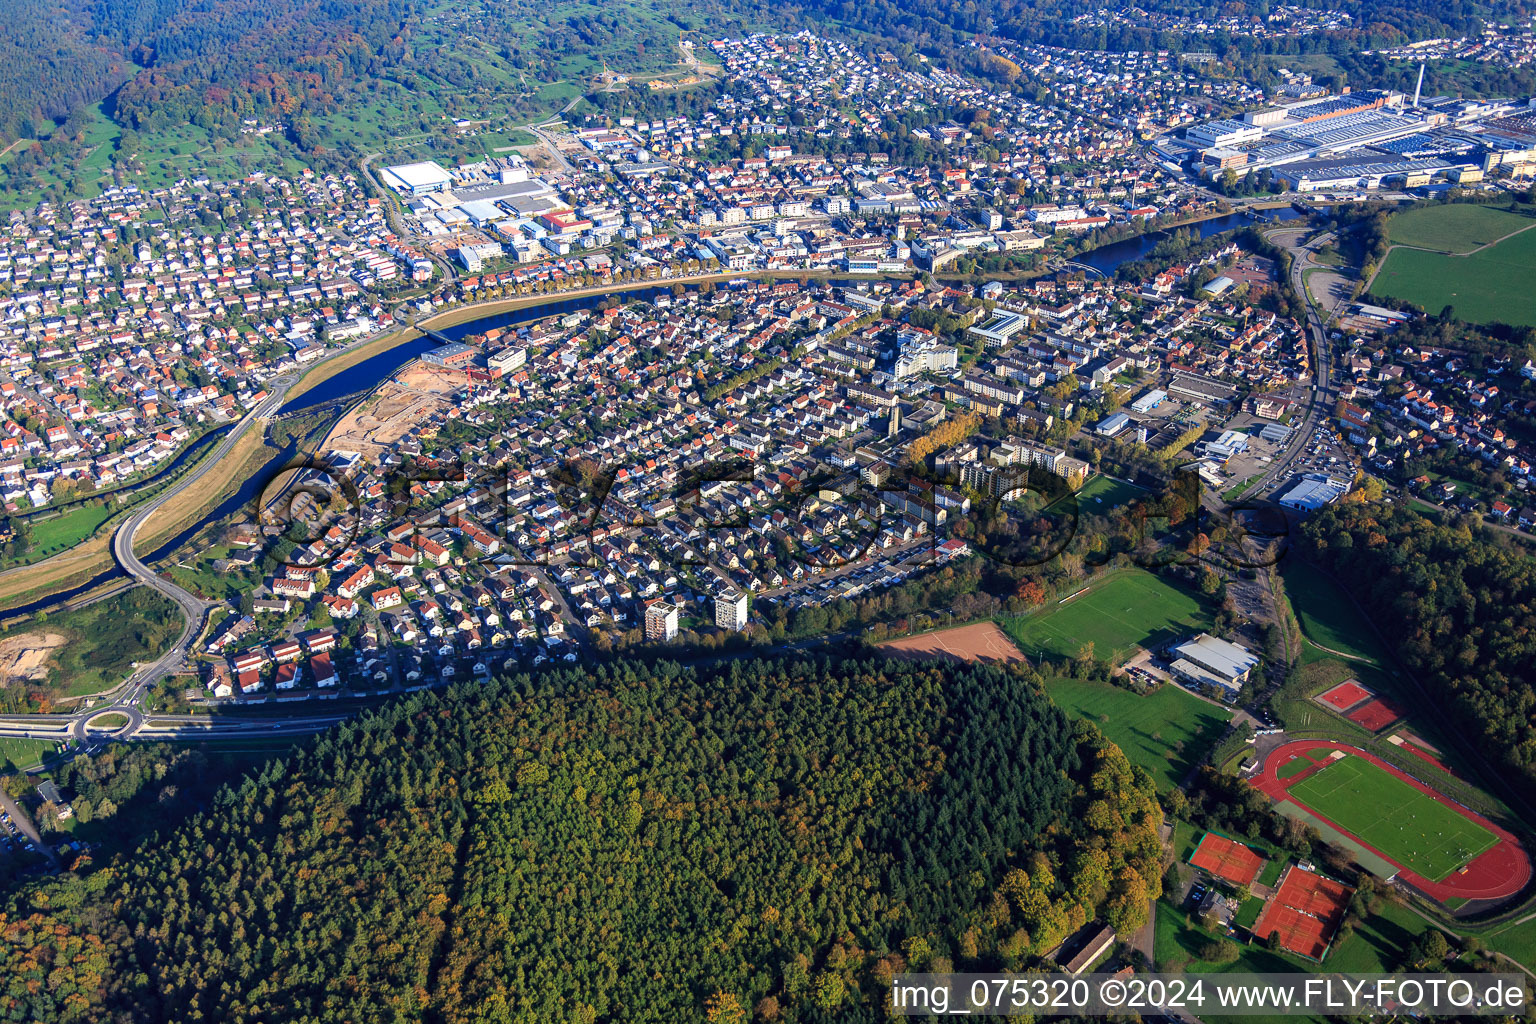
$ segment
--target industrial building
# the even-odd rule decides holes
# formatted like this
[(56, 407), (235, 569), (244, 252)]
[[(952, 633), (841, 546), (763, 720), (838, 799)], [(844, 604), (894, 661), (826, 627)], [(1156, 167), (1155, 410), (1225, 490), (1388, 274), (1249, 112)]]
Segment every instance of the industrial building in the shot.
[(1147, 392), (1134, 401), (1130, 406), (1133, 411), (1140, 414), (1146, 414), (1160, 406), (1168, 397), (1166, 391), (1155, 389)]
[(1348, 492), (1348, 485), (1323, 474), (1311, 473), (1303, 475), (1297, 483), (1278, 499), (1281, 505), (1301, 512), (1313, 512), (1337, 500)]
[(1129, 416), (1125, 413), (1117, 412), (1105, 418), (1094, 429), (1097, 434), (1107, 437), (1114, 437), (1130, 425), (1131, 421)]
[(1249, 446), (1247, 435), (1237, 431), (1228, 431), (1223, 432), (1216, 440), (1202, 443), (1200, 450), (1201, 456), (1223, 465), (1235, 455), (1247, 451)]
[(1260, 437), (1267, 442), (1283, 445), (1289, 442), (1294, 432), (1292, 428), (1276, 423), (1265, 424), (1260, 433)]
[(1226, 406), (1237, 396), (1237, 388), (1206, 377), (1182, 372), (1174, 376), (1168, 387), (1169, 394), (1214, 406)]
[(1279, 183), (1294, 191), (1373, 189), (1385, 187), (1424, 188), (1439, 180), (1465, 185), (1482, 180), (1485, 173), (1516, 175), (1536, 166), (1526, 155), (1536, 143), (1536, 121), (1529, 106), (1505, 100), (1482, 101), (1430, 100), (1421, 105), (1416, 94), (1411, 101), (1401, 93), (1370, 91), (1322, 98), (1245, 113), (1241, 120), (1221, 119), (1187, 128), (1183, 138), (1163, 137), (1152, 143), (1157, 154), (1212, 178), (1230, 169), (1245, 175), (1269, 169)]
[(436, 162), (426, 161), (388, 167), (381, 171), (381, 178), (385, 185), (404, 195), (417, 196), (446, 191), (452, 184), (453, 176)]

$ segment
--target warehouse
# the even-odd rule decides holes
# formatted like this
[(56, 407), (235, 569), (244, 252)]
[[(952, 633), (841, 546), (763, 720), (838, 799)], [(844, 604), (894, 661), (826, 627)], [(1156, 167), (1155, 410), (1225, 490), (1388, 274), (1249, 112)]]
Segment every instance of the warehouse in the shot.
[(1095, 428), (1095, 432), (1101, 436), (1112, 437), (1124, 430), (1131, 422), (1130, 418), (1124, 413), (1114, 413), (1099, 423)]
[(1278, 500), (1281, 505), (1298, 511), (1313, 512), (1336, 500), (1348, 491), (1348, 486), (1323, 474), (1310, 473), (1302, 476), (1300, 480)]
[(453, 179), (451, 174), (435, 162), (427, 161), (385, 168), (380, 174), (384, 184), (404, 195), (417, 196), (446, 191), (452, 183)]
[(1182, 372), (1176, 374), (1168, 387), (1169, 392), (1182, 398), (1191, 399), (1205, 404), (1223, 406), (1231, 402), (1237, 395), (1237, 389), (1209, 378)]

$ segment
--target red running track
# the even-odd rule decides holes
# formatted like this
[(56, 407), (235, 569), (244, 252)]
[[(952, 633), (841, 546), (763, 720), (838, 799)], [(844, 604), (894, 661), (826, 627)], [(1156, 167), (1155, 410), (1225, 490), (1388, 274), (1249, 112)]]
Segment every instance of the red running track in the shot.
[[(1368, 752), (1338, 742), (1325, 740), (1299, 740), (1281, 745), (1269, 754), (1253, 784), (1276, 801), (1289, 800), (1329, 824), (1398, 868), (1401, 878), (1413, 887), (1442, 902), (1453, 899), (1502, 899), (1518, 893), (1530, 880), (1532, 873), (1531, 861), (1519, 842), (1511, 833)], [(1308, 756), (1315, 749), (1340, 750), (1368, 761), (1494, 833), (1500, 841), (1474, 859), (1463, 869), (1438, 882), (1423, 877), (1364, 841), (1337, 822), (1327, 818), (1306, 804), (1289, 796), (1287, 788), (1316, 772), (1326, 761)], [(1278, 769), (1298, 755), (1316, 765), (1286, 779), (1277, 778)]]

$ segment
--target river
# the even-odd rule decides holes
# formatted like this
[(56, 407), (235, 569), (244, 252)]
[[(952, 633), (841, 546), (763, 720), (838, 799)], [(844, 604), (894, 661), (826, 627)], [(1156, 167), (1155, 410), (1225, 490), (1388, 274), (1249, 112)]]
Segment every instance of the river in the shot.
[[(441, 344), (433, 338), (425, 336), (390, 347), (340, 372), (281, 407), (276, 416), (335, 405), (338, 412), (345, 400), (376, 388), (402, 366)], [(500, 312), (435, 331), (453, 341), (494, 329), (514, 327), (573, 312), (590, 310), (616, 295), (627, 301), (650, 301), (671, 293), (672, 285), (660, 285), (615, 293), (605, 293), (562, 299)], [(252, 508), (278, 470), (298, 453), (293, 447), (276, 455), (240, 484), (239, 488), (203, 518), (141, 557), (149, 565), (163, 558), (196, 535), (205, 525), (228, 517), (243, 507)], [(0, 611), (0, 616), (8, 620), (50, 609), (124, 575), (120, 567), (114, 566), (72, 587), (37, 600)], [(195, 450), (207, 450), (201, 442), (181, 453), (163, 472), (170, 473), (185, 462)]]
[[(432, 337), (424, 336), (380, 352), (336, 374), (281, 407), (278, 416), (340, 402), (376, 387), (402, 366), (437, 347), (441, 343)], [(500, 312), (449, 327), (434, 329), (435, 333), (456, 341), (474, 334), (482, 334), (493, 329), (515, 327), (574, 312), (591, 310), (610, 298), (619, 297), (625, 302), (650, 301), (670, 292), (671, 286), (655, 286), (614, 293), (603, 293), (564, 299)]]
[[(1259, 223), (1254, 219), (1240, 213), (1233, 213), (1196, 222), (1176, 228), (1157, 231), (1101, 246), (1074, 257), (1076, 262), (1091, 266), (1112, 278), (1122, 263), (1143, 258), (1173, 230), (1194, 229), (1202, 239), (1227, 231)], [(1304, 216), (1291, 207), (1282, 207), (1261, 212), (1261, 216), (1272, 222), (1282, 222), (1297, 219)]]

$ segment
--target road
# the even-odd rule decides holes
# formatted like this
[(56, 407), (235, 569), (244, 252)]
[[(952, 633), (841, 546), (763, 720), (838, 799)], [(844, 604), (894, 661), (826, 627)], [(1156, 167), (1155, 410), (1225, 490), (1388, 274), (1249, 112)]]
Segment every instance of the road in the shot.
[(1310, 228), (1298, 227), (1269, 232), (1266, 236), (1268, 240), (1292, 253), (1291, 286), (1307, 305), (1306, 328), (1310, 336), (1312, 363), (1312, 394), (1303, 420), (1296, 427), (1285, 451), (1249, 485), (1248, 491), (1257, 496), (1267, 488), (1284, 480), (1291, 467), (1305, 450), (1318, 426), (1330, 416), (1337, 400), (1337, 388), (1333, 378), (1333, 355), (1324, 317), (1311, 300), (1304, 279), (1307, 271), (1321, 267), (1313, 258), (1314, 248), (1331, 240), (1333, 235), (1323, 235), (1309, 246), (1301, 243)]
[[(537, 137), (560, 166), (563, 174), (573, 174), (577, 170), (564, 155), (544, 129), (544, 126), (530, 124), (523, 127)], [(552, 122), (545, 122), (546, 126)]]
[[(36, 716), (0, 721), (0, 734), (86, 742), (88, 720), (111, 711), (125, 716), (126, 724), (112, 731), (112, 738), (131, 738), (147, 730), (171, 729), (162, 735), (172, 736), (178, 728), (196, 734), (212, 727), (203, 720), (165, 727), (161, 718), (147, 719), (139, 705), (146, 690), (185, 666), (211, 604), (152, 571), (133, 551), (137, 533), (157, 510), (224, 462), (226, 456), (250, 428), (262, 422), (279, 408), (302, 375), (295, 371), (268, 381), (269, 395), (260, 405), (248, 412), (199, 464), (176, 483), (135, 510), (119, 527), (112, 539), (113, 556), (130, 578), (153, 588), (178, 604), (186, 622), (175, 643), (157, 661), (136, 668), (111, 704), (71, 716)], [(1308, 327), (1313, 343), (1314, 398), (1287, 451), (1268, 469), (1255, 487), (1267, 486), (1287, 470), (1304, 449), (1318, 421), (1332, 408), (1331, 353), (1322, 314), (1308, 302)], [(1291, 272), (1293, 287), (1305, 297), (1304, 273), (1316, 266), (1309, 248), (1301, 244), (1301, 230), (1275, 231), (1270, 237), (1295, 255)], [(554, 151), (553, 143), (539, 126), (529, 125), (529, 129)], [(321, 365), (368, 341), (362, 339), (314, 365)], [(364, 158), (364, 172), (371, 174), (367, 165), (376, 154)], [(101, 730), (90, 730), (93, 736), (106, 738)], [(563, 609), (566, 620), (574, 620), (568, 609)], [(568, 162), (555, 150), (557, 158), (569, 168)]]
[[(201, 629), (203, 618), (212, 605), (151, 570), (135, 553), (134, 544), (138, 530), (159, 508), (216, 469), (229, 472), (221, 463), (238, 441), (253, 425), (261, 424), (281, 406), (289, 389), (298, 381), (300, 374), (292, 373), (269, 380), (269, 396), (248, 412), (205, 458), (179, 481), (140, 507), (119, 526), (112, 540), (113, 557), (130, 577), (158, 591), (179, 605), (185, 620), (183, 630), (171, 648), (155, 662), (138, 668), (128, 679), (117, 701), (108, 710), (116, 710), (128, 716), (132, 726), (139, 713), (135, 705), (146, 688), (185, 666), (187, 654)], [(85, 716), (76, 716), (80, 739), (84, 738)]]
[[(376, 152), (364, 155), (360, 163), (360, 169), (365, 179), (372, 184), (382, 198), (387, 222), (397, 238), (403, 241), (410, 237), (399, 217), (397, 209), (392, 198), (373, 173), (371, 164), (383, 154)], [(423, 249), (426, 255), (442, 273), (442, 282), (445, 286), (458, 280), (458, 270), (451, 262), (429, 249)]]
[[(245, 414), (196, 466), (163, 491), (133, 510), (114, 532), (111, 545), (113, 558), (131, 580), (151, 587), (177, 604), (185, 621), (181, 632), (171, 647), (154, 662), (136, 667), (111, 703), (67, 716), (32, 715), (0, 719), (0, 735), (86, 742), (88, 720), (112, 711), (128, 719), (123, 727), (112, 732), (92, 731), (97, 738), (130, 738), (151, 724), (139, 706), (145, 690), (186, 666), (193, 643), (201, 631), (205, 615), (213, 605), (154, 572), (134, 551), (138, 532), (157, 510), (212, 472), (230, 472), (225, 458), (252, 427), (264, 429), (269, 418), (283, 405), (290, 391), (305, 374), (295, 370), (267, 380), (268, 397)], [(377, 335), (355, 341), (310, 366), (311, 370), (376, 340)]]

